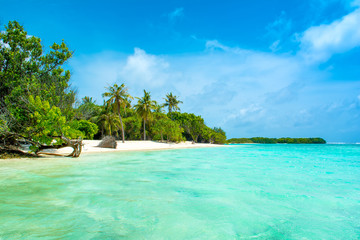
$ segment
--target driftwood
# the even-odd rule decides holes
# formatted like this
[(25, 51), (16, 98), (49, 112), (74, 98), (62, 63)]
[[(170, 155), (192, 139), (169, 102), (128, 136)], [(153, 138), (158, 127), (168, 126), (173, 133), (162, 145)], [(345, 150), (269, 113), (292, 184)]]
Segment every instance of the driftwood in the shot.
[(64, 156), (64, 155), (54, 153), (40, 152), (41, 151), (47, 149), (58, 149), (66, 147), (71, 147), (73, 148), (73, 152), (70, 154), (65, 156), (69, 157), (79, 157), (81, 153), (83, 144), (82, 143), (82, 139), (75, 140), (71, 140), (63, 136), (59, 136), (61, 137), (57, 137), (65, 141), (66, 142), (60, 145), (41, 145), (38, 149), (36, 153), (37, 155), (40, 154), (49, 155), (60, 156)]
[[(79, 157), (81, 153), (83, 144), (82, 143), (82, 139), (71, 140), (63, 136), (53, 136), (54, 139), (59, 138), (66, 142), (60, 145), (45, 145), (15, 133), (9, 132), (5, 133), (0, 133), (0, 152), (16, 153), (22, 155), (36, 157), (40, 155), (40, 154), (45, 155), (63, 156), (70, 157)], [(41, 152), (42, 150), (51, 149), (59, 149), (66, 147), (73, 147), (73, 152), (68, 155), (57, 154), (55, 153)], [(21, 149), (21, 143), (28, 143), (32, 145), (38, 147), (35, 153), (28, 152)]]

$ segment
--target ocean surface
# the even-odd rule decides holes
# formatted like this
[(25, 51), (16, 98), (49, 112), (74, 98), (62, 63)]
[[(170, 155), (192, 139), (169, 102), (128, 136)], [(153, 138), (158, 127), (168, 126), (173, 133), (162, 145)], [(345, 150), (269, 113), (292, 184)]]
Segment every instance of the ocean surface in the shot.
[(0, 239), (195, 239), (360, 239), (360, 145), (235, 145), (227, 147), (138, 152), (127, 152), (83, 155), (77, 159), (62, 158), (42, 159), (0, 160)]

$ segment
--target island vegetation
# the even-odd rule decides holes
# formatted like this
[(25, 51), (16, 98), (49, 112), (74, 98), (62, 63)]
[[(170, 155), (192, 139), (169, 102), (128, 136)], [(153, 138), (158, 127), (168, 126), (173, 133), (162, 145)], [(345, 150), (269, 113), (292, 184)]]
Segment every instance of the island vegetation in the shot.
[(228, 145), (229, 144), (240, 144), (251, 143), (272, 144), (279, 144), (277, 143), (286, 144), (324, 144), (327, 142), (322, 138), (288, 138), (290, 137), (282, 138), (272, 138), (258, 137), (254, 137), (252, 138), (232, 138), (227, 140)]
[[(154, 140), (170, 142), (179, 142), (187, 140), (198, 142), (222, 144), (226, 142), (225, 132), (220, 128), (211, 128), (206, 125), (203, 118), (193, 113), (181, 113), (179, 104), (183, 103), (171, 92), (164, 97), (164, 103), (159, 103), (151, 98), (151, 93), (144, 90), (144, 96), (134, 98), (129, 93), (127, 87), (123, 84), (115, 84), (105, 89), (103, 94), (104, 100), (103, 104), (98, 104), (91, 96), (87, 96), (78, 101), (77, 92), (69, 83), (71, 75), (69, 70), (65, 70), (64, 64), (73, 56), (74, 52), (70, 50), (64, 41), (51, 45), (49, 50), (44, 49), (40, 38), (29, 35), (17, 21), (10, 21), (4, 31), (0, 32), (0, 153), (39, 155), (43, 149), (71, 146), (74, 150), (69, 156), (78, 157), (81, 151), (82, 139), (100, 139), (106, 136), (113, 136), (122, 141), (131, 140)], [(19, 146), (28, 145), (31, 151), (23, 152)]]

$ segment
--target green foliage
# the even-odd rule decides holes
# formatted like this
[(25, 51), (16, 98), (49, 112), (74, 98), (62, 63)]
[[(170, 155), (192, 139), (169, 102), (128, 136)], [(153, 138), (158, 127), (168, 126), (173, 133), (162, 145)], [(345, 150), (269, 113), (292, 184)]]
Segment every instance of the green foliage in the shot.
[(78, 130), (82, 133), (84, 138), (89, 139), (93, 139), (94, 136), (98, 131), (99, 130), (97, 125), (89, 121), (85, 120), (75, 120), (70, 123), (70, 124), (72, 128)]
[(277, 138), (277, 143), (281, 143), (298, 144), (324, 144), (327, 142), (324, 139), (320, 138), (279, 138), (278, 140)]
[(167, 142), (180, 142), (186, 140), (182, 135), (183, 131), (183, 130), (180, 126), (180, 124), (168, 118), (166, 114), (160, 113), (155, 113), (155, 118), (154, 123), (151, 127), (151, 130), (153, 135), (153, 139), (155, 140), (159, 140), (164, 141), (166, 138)]
[[(10, 21), (4, 31), (0, 31), (0, 104), (1, 108), (0, 123), (0, 132), (12, 132), (25, 137), (34, 142), (34, 151), (38, 144), (54, 145), (63, 143), (60, 137), (75, 138), (81, 137), (91, 139), (106, 135), (118, 135), (120, 129), (122, 134), (122, 141), (126, 137), (130, 139), (140, 139), (142, 131), (146, 140), (146, 132), (151, 139), (159, 139), (174, 142), (178, 142), (188, 139), (197, 142), (223, 143), (226, 138), (225, 132), (218, 128), (212, 129), (206, 126), (202, 117), (194, 114), (174, 112), (180, 110), (178, 105), (183, 102), (171, 93), (166, 95), (165, 104), (159, 104), (151, 98), (150, 93), (144, 90), (144, 96), (140, 98), (135, 106), (131, 109), (131, 102), (132, 98), (124, 84), (109, 86), (103, 96), (106, 100), (103, 106), (98, 106), (91, 97), (84, 97), (79, 107), (74, 109), (74, 105), (76, 98), (76, 91), (69, 86), (70, 72), (62, 67), (73, 54), (64, 42), (52, 44), (48, 50), (43, 48), (40, 38), (28, 35), (24, 28), (17, 21)], [(165, 105), (168, 109), (168, 115), (163, 113)]]
[(165, 102), (164, 106), (166, 107), (167, 105), (168, 109), (169, 114), (170, 113), (174, 111), (180, 111), (180, 108), (177, 106), (181, 103), (184, 103), (181, 101), (176, 99), (179, 97), (173, 95), (170, 91), (170, 93), (166, 95)]
[[(35, 141), (40, 143), (49, 145), (53, 143), (54, 138), (63, 136), (69, 138), (75, 138), (82, 137), (82, 133), (78, 130), (74, 129), (66, 122), (66, 118), (62, 114), (60, 108), (55, 106), (51, 106), (47, 100), (42, 101), (39, 96), (34, 97), (30, 95), (29, 100), (29, 105), (31, 112), (29, 118), (32, 124), (26, 129), (26, 134)], [(61, 139), (55, 143), (58, 144), (62, 144)]]
[(215, 127), (215, 128), (212, 129), (206, 126), (202, 128), (201, 136), (202, 142), (205, 142), (218, 144), (222, 144), (226, 143), (226, 136), (224, 131), (220, 128)]
[(120, 125), (122, 133), (122, 140), (124, 143), (125, 139), (124, 127), (123, 125), (121, 113), (121, 109), (123, 106), (124, 110), (128, 105), (129, 107), (131, 99), (133, 99), (131, 95), (126, 91), (128, 91), (124, 84), (119, 85), (115, 84), (114, 85), (107, 88), (108, 92), (103, 93), (103, 97), (107, 97), (109, 99), (105, 102), (109, 105), (114, 104), (117, 108), (117, 112), (119, 117)]
[(280, 139), (273, 138), (256, 137), (252, 138), (234, 138), (227, 140), (227, 143), (240, 143), (238, 144), (245, 143), (256, 143), (273, 144), (277, 143), (296, 144), (325, 144), (326, 142), (324, 139), (320, 138), (278, 138)]
[(54, 43), (46, 54), (42, 47), (40, 38), (29, 36), (22, 26), (17, 21), (10, 21), (3, 32), (0, 33), (0, 63), (0, 104), (5, 107), (5, 111), (11, 116), (6, 120), (11, 121), (9, 130), (16, 132), (25, 132), (33, 123), (29, 117), (29, 96), (38, 96), (47, 101), (49, 105), (58, 107), (65, 117), (71, 118), (73, 113), (72, 106), (75, 100), (75, 92), (70, 89), (68, 83), (70, 76), (70, 72), (63, 69), (62, 65), (73, 55), (64, 42), (60, 44)]
[(152, 119), (152, 109), (153, 111), (156, 107), (156, 102), (152, 100), (151, 101), (151, 97), (150, 92), (146, 92), (144, 89), (144, 95), (142, 98), (138, 98), (137, 96), (138, 102), (134, 107), (139, 115), (144, 121), (144, 127), (143, 132), (144, 136), (144, 140), (146, 140), (146, 121)]
[(215, 133), (213, 134), (215, 135), (214, 139), (214, 143), (219, 144), (225, 144), (226, 142), (226, 135), (224, 131), (220, 128), (216, 128), (216, 127), (213, 129)]
[(175, 121), (180, 124), (180, 125), (184, 130), (185, 133), (189, 135), (194, 142), (198, 142), (198, 137), (201, 135), (203, 127), (204, 129), (205, 127), (204, 121), (201, 117), (191, 113), (187, 113), (171, 112), (172, 113), (168, 113), (168, 116)]
[(113, 132), (114, 134), (115, 132), (118, 137), (118, 130), (120, 130), (121, 123), (119, 117), (113, 112), (113, 108), (110, 104), (106, 104), (102, 109), (99, 115), (95, 116), (90, 119), (90, 121), (96, 124), (101, 132), (101, 136), (106, 136), (104, 135), (112, 136)]
[(171, 120), (166, 120), (165, 125), (165, 129), (164, 134), (166, 135), (167, 141), (176, 142), (184, 141), (185, 140), (182, 135), (184, 129), (180, 128), (180, 124)]
[(0, 133), (3, 132), (5, 132), (9, 130), (9, 127), (8, 129), (6, 118), (2, 115), (0, 115)]
[(144, 95), (142, 98), (138, 98), (137, 96), (138, 102), (134, 107), (135, 108), (137, 113), (146, 121), (146, 120), (150, 120), (152, 117), (152, 110), (156, 109), (157, 105), (155, 101), (151, 100), (151, 97), (150, 92), (146, 92), (144, 89)]
[(153, 135), (153, 139), (155, 140), (159, 140), (164, 141), (164, 137), (167, 125), (167, 119), (160, 119), (155, 121), (151, 128)]
[(125, 135), (127, 139), (138, 140), (142, 139), (141, 138), (141, 129), (142, 121), (140, 117), (136, 115), (135, 115), (123, 119), (124, 126), (125, 130)]
[(92, 119), (90, 118), (100, 115), (101, 111), (102, 111), (102, 107), (95, 104), (95, 101), (92, 100), (92, 97), (87, 97), (87, 96), (82, 99), (82, 104), (78, 107), (77, 112), (78, 118), (86, 120)]
[(155, 101), (154, 100), (155, 104), (154, 109), (154, 113), (164, 113), (164, 109), (163, 111), (164, 105), (159, 104)]
[(277, 142), (276, 138), (270, 138), (258, 137), (254, 137), (250, 139), (255, 143), (271, 144), (277, 143)]
[(249, 138), (230, 138), (232, 139), (228, 139), (227, 142), (228, 143), (242, 144), (249, 143), (255, 143)]

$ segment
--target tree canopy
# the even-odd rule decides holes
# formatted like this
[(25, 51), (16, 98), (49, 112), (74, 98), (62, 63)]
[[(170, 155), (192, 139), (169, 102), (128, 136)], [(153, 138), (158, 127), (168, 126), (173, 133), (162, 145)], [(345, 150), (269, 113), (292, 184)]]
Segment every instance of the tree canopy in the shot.
[(75, 101), (76, 92), (69, 86), (70, 73), (68, 70), (64, 70), (63, 65), (73, 54), (64, 42), (51, 44), (49, 51), (43, 49), (40, 38), (33, 36), (29, 36), (22, 26), (17, 21), (10, 21), (3, 32), (0, 32), (0, 93), (1, 119), (7, 119), (1, 122), (1, 129), (12, 133), (16, 133), (32, 141), (34, 149), (44, 144), (61, 144), (61, 141), (50, 141), (50, 139), (60, 137), (60, 139), (81, 136), (80, 132), (76, 132), (68, 123), (74, 114), (72, 105)]
[(121, 129), (122, 133), (122, 140), (124, 144), (125, 140), (124, 128), (120, 111), (122, 105), (125, 108), (129, 103), (132, 98), (132, 97), (128, 92), (127, 87), (126, 89), (125, 84), (121, 84), (119, 87), (116, 83), (114, 86), (110, 86), (107, 88), (108, 92), (103, 93), (103, 97), (108, 97), (107, 104), (112, 104), (112, 103), (116, 104), (118, 116), (119, 116)]
[(284, 138), (272, 138), (258, 137), (254, 137), (252, 138), (232, 138), (227, 140), (228, 143), (233, 143), (237, 144), (246, 143), (253, 143), (272, 144), (280, 143), (295, 144), (324, 144), (327, 142), (322, 138), (288, 138), (290, 137)]
[(170, 113), (174, 111), (179, 111), (180, 109), (178, 105), (183, 102), (177, 99), (178, 97), (172, 94), (172, 92), (170, 92), (170, 93), (166, 95), (165, 102), (164, 106), (167, 106), (168, 108), (168, 112)]
[[(165, 103), (158, 103), (152, 99), (150, 93), (144, 90), (144, 97), (137, 97), (137, 103), (132, 105), (133, 98), (124, 83), (116, 83), (106, 88), (103, 94), (104, 102), (100, 105), (90, 96), (83, 97), (81, 101), (77, 101), (77, 92), (69, 83), (71, 75), (69, 70), (64, 67), (66, 62), (73, 56), (73, 52), (68, 47), (63, 40), (59, 43), (53, 43), (48, 50), (42, 46), (40, 38), (29, 35), (17, 21), (10, 21), (4, 31), (0, 31), (0, 139), (0, 151), (9, 150), (7, 146), (18, 147), (20, 142), (30, 143), (32, 151), (38, 154), (42, 149), (70, 146), (74, 148), (73, 156), (78, 156), (81, 151), (81, 143), (70, 139), (98, 139), (107, 136), (113, 136), (125, 142), (125, 138), (139, 140), (143, 134), (143, 139), (177, 142), (188, 140), (195, 142), (224, 143), (226, 139), (225, 133), (219, 128), (209, 128), (202, 117), (191, 113), (180, 113), (179, 105), (183, 102), (171, 92), (164, 97)], [(168, 108), (168, 114), (164, 113), (163, 107)]]
[(157, 105), (155, 101), (151, 100), (151, 97), (150, 92), (146, 92), (146, 90), (144, 90), (144, 95), (142, 98), (138, 98), (137, 96), (138, 102), (134, 107), (135, 108), (137, 113), (143, 118), (143, 123), (144, 123), (143, 127), (144, 140), (146, 140), (146, 121), (151, 119), (152, 117), (152, 111), (156, 109)]

